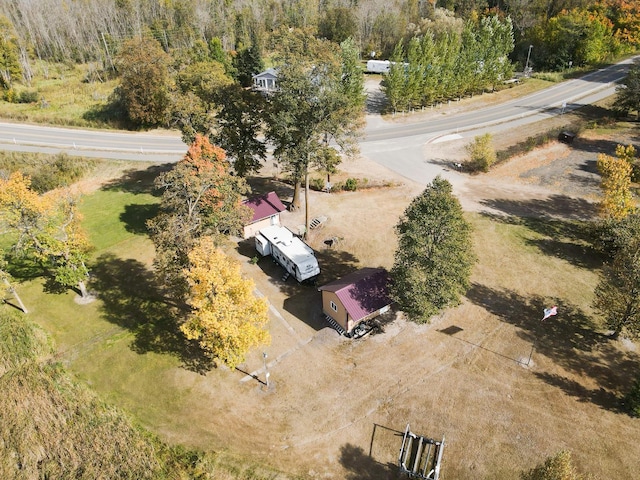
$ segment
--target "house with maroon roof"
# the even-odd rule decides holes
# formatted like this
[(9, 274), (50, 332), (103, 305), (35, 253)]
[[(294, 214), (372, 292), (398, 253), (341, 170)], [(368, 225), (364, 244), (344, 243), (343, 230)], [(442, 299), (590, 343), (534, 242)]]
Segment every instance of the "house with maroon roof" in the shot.
[(330, 324), (340, 332), (349, 335), (358, 324), (375, 317), (389, 310), (391, 302), (388, 289), (389, 277), (387, 270), (380, 268), (363, 268), (334, 281), (322, 286), (318, 289), (322, 294), (323, 312)]
[(249, 198), (242, 203), (253, 211), (253, 216), (249, 224), (245, 225), (244, 230), (244, 239), (252, 238), (261, 229), (271, 225), (280, 225), (280, 212), (287, 210), (275, 192), (270, 192), (266, 194)]

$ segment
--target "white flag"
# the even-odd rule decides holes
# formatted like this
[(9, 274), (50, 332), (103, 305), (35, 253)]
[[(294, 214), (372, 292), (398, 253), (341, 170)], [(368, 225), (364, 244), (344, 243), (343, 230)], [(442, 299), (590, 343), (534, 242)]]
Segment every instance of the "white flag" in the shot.
[(557, 306), (553, 306), (553, 307), (545, 309), (544, 310), (544, 316), (542, 320), (544, 320), (550, 317), (551, 316), (555, 316), (557, 313)]

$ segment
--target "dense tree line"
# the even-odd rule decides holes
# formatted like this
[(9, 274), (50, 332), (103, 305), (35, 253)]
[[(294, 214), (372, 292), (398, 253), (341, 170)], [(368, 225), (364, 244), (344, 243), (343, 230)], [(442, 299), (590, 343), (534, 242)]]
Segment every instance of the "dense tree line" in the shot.
[(517, 46), (511, 59), (523, 62), (530, 44), (536, 49), (535, 64), (539, 66), (566, 66), (570, 60), (575, 66), (582, 62), (600, 61), (604, 52), (636, 48), (640, 39), (640, 23), (637, 3), (620, 0), (591, 1), (567, 0), (552, 2), (545, 0), (466, 0), (437, 2), (421, 0), (335, 0), (331, 1), (245, 0), (231, 2), (224, 0), (184, 0), (168, 2), (160, 0), (91, 0), (67, 3), (63, 0), (11, 0), (0, 3), (0, 50), (7, 51), (0, 58), (21, 65), (22, 75), (29, 77), (30, 59), (37, 58), (50, 60), (80, 62), (98, 61), (107, 69), (126, 39), (147, 34), (155, 38), (166, 52), (191, 48), (196, 41), (219, 38), (224, 50), (240, 52), (254, 45), (267, 43), (273, 32), (282, 27), (306, 28), (317, 32), (318, 36), (339, 43), (351, 36), (363, 54), (387, 59), (400, 41), (407, 43), (415, 35), (424, 32), (424, 26), (438, 17), (438, 11), (443, 8), (465, 21), (489, 14), (512, 18)]
[(430, 105), (443, 100), (462, 97), (488, 88), (494, 89), (497, 84), (511, 77), (513, 69), (508, 57), (514, 47), (513, 29), (509, 18), (502, 20), (496, 16), (487, 16), (474, 22), (470, 20), (462, 26), (458, 23), (435, 23), (420, 37), (414, 37), (409, 41), (406, 52), (402, 43), (398, 44), (392, 57), (392, 63), (389, 74), (383, 83), (391, 108), (395, 111)]

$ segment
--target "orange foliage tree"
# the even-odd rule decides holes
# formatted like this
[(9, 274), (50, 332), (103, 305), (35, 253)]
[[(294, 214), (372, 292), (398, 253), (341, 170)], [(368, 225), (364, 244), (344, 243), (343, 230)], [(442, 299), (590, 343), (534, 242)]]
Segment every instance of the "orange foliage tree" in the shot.
[(160, 207), (160, 214), (148, 222), (156, 249), (156, 268), (165, 286), (179, 288), (175, 293), (184, 294), (186, 286), (181, 271), (188, 263), (188, 254), (201, 236), (212, 235), (218, 240), (225, 234), (240, 234), (245, 223), (251, 218), (251, 210), (242, 204), (242, 195), (249, 192), (249, 187), (244, 179), (231, 174), (224, 150), (211, 144), (205, 136), (197, 135), (184, 158), (169, 171), (160, 175), (156, 180), (156, 187), (163, 191)]

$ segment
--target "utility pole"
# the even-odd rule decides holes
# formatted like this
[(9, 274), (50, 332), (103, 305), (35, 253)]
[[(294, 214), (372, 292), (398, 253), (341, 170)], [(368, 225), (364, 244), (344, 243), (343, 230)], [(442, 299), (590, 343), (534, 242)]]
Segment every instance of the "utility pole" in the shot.
[(525, 76), (528, 76), (529, 68), (529, 63), (532, 47), (533, 49), (533, 45), (530, 44), (529, 47), (526, 62), (525, 68), (524, 72)]
[(269, 389), (269, 381), (270, 373), (268, 372), (267, 361), (266, 363), (267, 356), (266, 352), (263, 352), (263, 358), (265, 374), (266, 384), (266, 388)]

